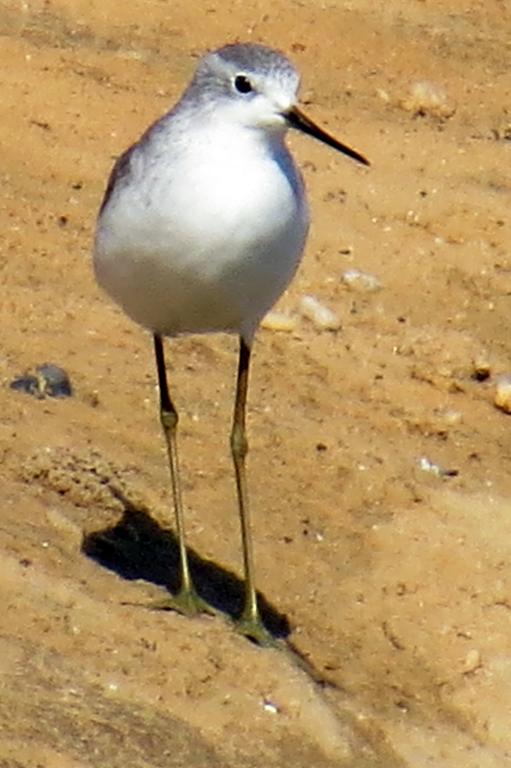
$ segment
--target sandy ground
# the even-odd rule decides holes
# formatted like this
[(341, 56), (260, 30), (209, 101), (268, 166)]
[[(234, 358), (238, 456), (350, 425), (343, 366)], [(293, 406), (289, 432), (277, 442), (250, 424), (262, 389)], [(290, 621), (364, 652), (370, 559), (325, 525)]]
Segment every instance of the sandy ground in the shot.
[[(308, 766), (501, 768), (511, 764), (511, 421), (492, 401), (499, 376), (511, 371), (510, 105), (511, 17), (506, 0), (404, 0), (333, 2), (134, 0), (124, 5), (111, 0), (4, 0), (0, 9), (1, 284), (0, 423), (2, 506), (0, 521), (0, 766), (11, 768)], [(176, 551), (164, 450), (157, 415), (151, 340), (102, 295), (92, 278), (90, 252), (96, 214), (113, 159), (176, 99), (202, 51), (233, 40), (263, 41), (287, 52), (303, 72), (303, 99), (310, 115), (372, 159), (366, 171), (307, 138), (290, 136), (309, 188), (314, 224), (302, 268), (278, 307), (296, 319), (293, 332), (261, 330), (256, 341), (250, 396), (250, 479), (259, 585), (269, 619), (287, 633), (288, 651), (259, 649), (221, 620), (147, 611), (143, 606), (175, 584)], [(228, 337), (182, 339), (169, 346), (169, 374), (182, 417), (181, 452), (189, 539), (200, 589), (235, 612), (241, 588), (240, 545), (228, 440), (237, 343)], [(49, 360), (67, 369), (76, 393), (72, 399), (40, 399), (9, 389), (11, 379)], [(339, 314), (341, 330), (323, 332), (297, 312), (304, 294), (311, 294)], [(341, 276), (354, 268), (378, 278), (380, 290), (345, 285)], [(487, 366), (490, 376), (479, 382), (474, 372)]]

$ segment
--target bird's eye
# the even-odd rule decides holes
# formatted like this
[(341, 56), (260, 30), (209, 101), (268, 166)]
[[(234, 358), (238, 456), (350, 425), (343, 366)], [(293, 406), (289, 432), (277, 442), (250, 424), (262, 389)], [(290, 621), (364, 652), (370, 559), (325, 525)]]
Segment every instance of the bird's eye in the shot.
[(239, 74), (235, 77), (234, 81), (234, 85), (236, 89), (239, 93), (245, 94), (250, 93), (253, 89), (252, 85), (249, 79), (244, 75)]

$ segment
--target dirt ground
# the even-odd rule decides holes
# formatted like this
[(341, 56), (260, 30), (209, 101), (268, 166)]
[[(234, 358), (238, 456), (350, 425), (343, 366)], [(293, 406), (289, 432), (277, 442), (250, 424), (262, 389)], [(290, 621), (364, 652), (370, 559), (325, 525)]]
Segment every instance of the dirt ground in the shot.
[[(2, 505), (0, 520), (0, 767), (13, 768), (207, 767), (502, 768), (511, 764), (511, 418), (493, 404), (500, 376), (511, 372), (510, 304), (511, 12), (505, 0), (223, 1), (3, 0), (0, 9), (0, 183), (1, 263), (0, 438)], [(308, 185), (314, 224), (301, 270), (278, 308), (294, 318), (291, 332), (261, 329), (255, 345), (249, 419), (249, 474), (259, 586), (268, 620), (281, 629), (282, 649), (261, 649), (238, 635), (222, 620), (148, 611), (144, 606), (176, 584), (176, 554), (165, 453), (156, 412), (155, 375), (150, 338), (110, 303), (93, 282), (90, 253), (97, 211), (113, 159), (176, 100), (202, 52), (233, 40), (264, 42), (285, 51), (302, 71), (304, 107), (313, 118), (370, 158), (372, 167), (364, 170), (306, 137), (289, 136)], [(229, 337), (195, 337), (169, 343), (169, 373), (181, 417), (181, 453), (188, 532), (199, 589), (234, 614), (241, 590), (240, 539), (228, 445), (237, 344)], [(8, 387), (13, 378), (49, 361), (64, 367), (72, 378), (74, 398), (35, 398)], [(299, 313), (300, 298), (310, 293), (340, 316), (340, 331), (321, 330)], [(342, 279), (353, 268), (377, 278), (380, 290)]]

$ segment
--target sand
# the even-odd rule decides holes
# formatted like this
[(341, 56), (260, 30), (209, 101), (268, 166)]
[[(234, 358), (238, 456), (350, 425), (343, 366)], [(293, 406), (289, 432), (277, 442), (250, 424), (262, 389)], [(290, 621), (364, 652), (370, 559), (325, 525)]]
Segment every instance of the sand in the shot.
[[(511, 515), (511, 420), (493, 404), (498, 377), (511, 372), (510, 308), (510, 12), (504, 0), (336, 2), (198, 2), (49, 0), (26, 3), (7, 0), (0, 11), (1, 270), (0, 439), (2, 506), (0, 529), (0, 766), (8, 768), (212, 767), (501, 768), (511, 764)], [(254, 348), (249, 417), (249, 475), (259, 585), (268, 619), (285, 635), (286, 650), (257, 648), (220, 618), (189, 618), (144, 607), (176, 583), (176, 552), (164, 447), (156, 411), (157, 395), (150, 337), (113, 306), (94, 283), (90, 255), (95, 219), (113, 159), (175, 101), (203, 51), (234, 40), (263, 42), (285, 50), (303, 72), (302, 104), (312, 118), (371, 158), (367, 171), (303, 136), (288, 137), (307, 180), (314, 222), (300, 273), (276, 309), (293, 319), (279, 329), (261, 329)], [(233, 613), (239, 604), (242, 573), (236, 502), (228, 447), (237, 342), (229, 337), (199, 337), (168, 343), (169, 379), (181, 416), (181, 454), (187, 523), (194, 570), (201, 590)], [(9, 389), (11, 380), (49, 361), (67, 369), (75, 391), (72, 399), (39, 398)], [(337, 314), (341, 327), (321, 329), (299, 312), (303, 296), (310, 295)], [(350, 269), (372, 278), (345, 281)]]

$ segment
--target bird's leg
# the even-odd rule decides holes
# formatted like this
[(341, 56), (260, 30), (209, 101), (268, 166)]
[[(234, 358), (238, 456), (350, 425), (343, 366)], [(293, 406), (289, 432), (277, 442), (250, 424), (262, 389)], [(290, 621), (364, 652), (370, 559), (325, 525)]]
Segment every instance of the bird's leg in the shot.
[(246, 403), (251, 349), (241, 337), (240, 339), (239, 360), (233, 421), (231, 435), (231, 451), (235, 469), (243, 550), (245, 577), (245, 601), (243, 611), (237, 622), (237, 629), (242, 633), (262, 645), (273, 644), (274, 640), (262, 622), (259, 611), (255, 583), (254, 566), (245, 465), (245, 460), (248, 450), (245, 425), (246, 419)]
[(184, 521), (177, 448), (177, 434), (178, 414), (169, 395), (165, 365), (163, 342), (161, 335), (154, 334), (154, 343), (160, 398), (160, 418), (166, 442), (170, 472), (177, 533), (178, 539), (181, 583), (179, 592), (172, 598), (157, 602), (150, 607), (165, 609), (174, 609), (187, 615), (192, 615), (203, 612), (215, 613), (214, 609), (199, 597), (192, 580), (190, 572), (185, 536)]

